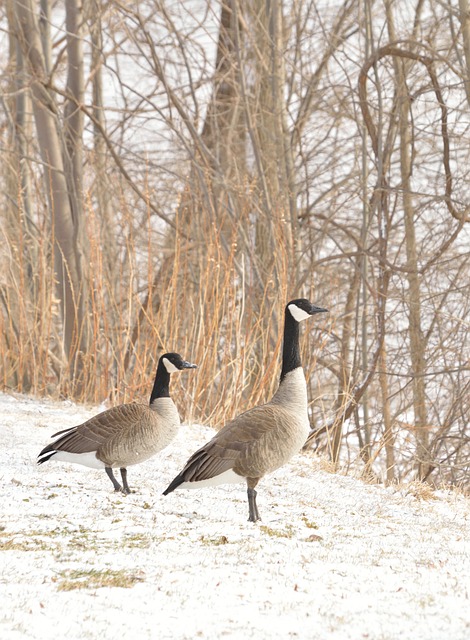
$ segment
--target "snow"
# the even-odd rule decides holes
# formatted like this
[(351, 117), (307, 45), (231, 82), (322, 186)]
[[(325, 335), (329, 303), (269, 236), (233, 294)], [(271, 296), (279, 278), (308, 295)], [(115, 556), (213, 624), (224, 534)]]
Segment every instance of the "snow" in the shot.
[[(470, 500), (459, 492), (440, 491), (424, 501), (405, 487), (386, 488), (322, 470), (326, 466), (312, 454), (298, 455), (292, 462), (262, 481), (258, 487), (258, 505), (263, 522), (249, 524), (245, 487), (233, 485), (190, 491), (178, 490), (166, 497), (161, 494), (192, 452), (214, 433), (207, 426), (182, 426), (177, 440), (155, 458), (129, 469), (129, 485), (137, 491), (129, 496), (114, 493), (105, 472), (58, 462), (36, 466), (36, 456), (55, 431), (78, 424), (105, 407), (91, 409), (66, 402), (56, 402), (0, 393), (0, 486), (0, 638), (5, 639), (93, 638), (148, 639), (294, 638), (340, 640), (416, 640), (470, 639)], [(117, 582), (101, 587), (98, 580), (109, 577)]]

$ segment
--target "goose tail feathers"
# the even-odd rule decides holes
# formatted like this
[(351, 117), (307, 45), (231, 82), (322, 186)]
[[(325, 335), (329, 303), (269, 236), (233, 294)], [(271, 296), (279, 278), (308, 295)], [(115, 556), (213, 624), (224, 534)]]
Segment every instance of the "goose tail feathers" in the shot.
[(183, 472), (176, 476), (167, 488), (163, 493), (163, 495), (167, 495), (172, 492), (182, 484), (185, 482), (184, 472)]
[(37, 463), (38, 465), (46, 462), (58, 452), (51, 446), (53, 445), (48, 445), (38, 454)]

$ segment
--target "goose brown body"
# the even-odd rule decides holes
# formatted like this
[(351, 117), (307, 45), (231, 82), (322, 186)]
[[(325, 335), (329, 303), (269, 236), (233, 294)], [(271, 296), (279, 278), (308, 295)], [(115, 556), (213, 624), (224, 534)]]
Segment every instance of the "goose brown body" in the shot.
[(98, 461), (111, 468), (121, 468), (140, 463), (150, 458), (171, 443), (177, 433), (180, 422), (178, 411), (171, 398), (161, 398), (154, 401), (151, 406), (133, 403), (117, 406), (97, 415), (80, 425), (54, 434), (53, 437), (62, 436), (49, 446), (51, 451), (79, 454), (94, 452)]
[[(284, 404), (276, 394), (268, 404), (255, 407), (241, 414), (227, 424), (205, 445), (194, 454), (187, 463), (184, 481), (197, 483), (220, 475), (232, 469), (242, 482), (246, 478), (261, 478), (282, 466), (301, 449), (309, 433), (309, 423), (306, 408), (306, 385), (303, 371), (291, 372), (285, 383), (292, 391), (291, 401)], [(305, 401), (300, 403), (300, 397), (304, 396), (299, 390), (305, 390)], [(280, 395), (284, 395), (287, 388), (283, 387)]]
[(170, 484), (163, 494), (167, 495), (178, 487), (195, 488), (230, 482), (246, 481), (248, 489), (249, 521), (259, 520), (255, 488), (261, 478), (285, 464), (292, 456), (299, 452), (309, 433), (309, 426), (306, 382), (300, 360), (299, 343), (299, 322), (310, 315), (326, 311), (313, 305), (304, 298), (288, 302), (285, 312), (283, 363), (279, 388), (271, 400), (264, 405), (255, 407), (241, 414), (224, 426), (211, 440), (192, 455), (181, 472)]
[[(63, 430), (53, 435), (54, 441), (43, 449), (38, 456), (38, 464), (51, 460), (71, 462), (94, 468), (104, 468), (115, 489), (130, 493), (127, 481), (127, 467), (140, 463), (150, 458), (167, 446), (176, 436), (180, 422), (178, 411), (169, 394), (169, 385), (170, 373), (188, 368), (197, 367), (183, 360), (179, 354), (167, 353), (160, 358), (149, 405), (135, 403), (123, 404), (109, 409), (97, 415), (80, 425)], [(121, 472), (123, 487), (115, 480), (112, 468), (119, 468)]]

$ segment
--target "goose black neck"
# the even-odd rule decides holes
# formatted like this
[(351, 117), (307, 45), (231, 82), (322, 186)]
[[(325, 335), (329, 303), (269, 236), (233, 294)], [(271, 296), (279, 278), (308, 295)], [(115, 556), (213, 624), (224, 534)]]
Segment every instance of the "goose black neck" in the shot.
[(299, 344), (299, 333), (300, 327), (299, 322), (295, 320), (288, 309), (286, 309), (285, 314), (284, 336), (282, 362), (282, 367), (280, 381), (281, 383), (288, 373), (301, 366), (301, 362)]
[(157, 367), (157, 370), (153, 388), (150, 398), (150, 405), (155, 399), (165, 397), (170, 397), (169, 388), (170, 378), (170, 374), (161, 360), (160, 360)]

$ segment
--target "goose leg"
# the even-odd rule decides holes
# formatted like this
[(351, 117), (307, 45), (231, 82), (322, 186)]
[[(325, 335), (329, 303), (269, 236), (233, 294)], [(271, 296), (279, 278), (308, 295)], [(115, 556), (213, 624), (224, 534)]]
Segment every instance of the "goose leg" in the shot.
[(248, 487), (247, 492), (248, 496), (249, 512), (249, 517), (248, 522), (255, 522), (261, 519), (258, 510), (256, 502), (257, 491), (254, 488)]
[(113, 484), (115, 492), (122, 491), (122, 487), (121, 486), (116, 479), (114, 475), (111, 467), (105, 467), (105, 471)]
[(122, 488), (123, 493), (128, 494), (132, 493), (127, 481), (127, 469), (125, 468), (121, 468), (120, 470), (123, 486), (123, 490)]

